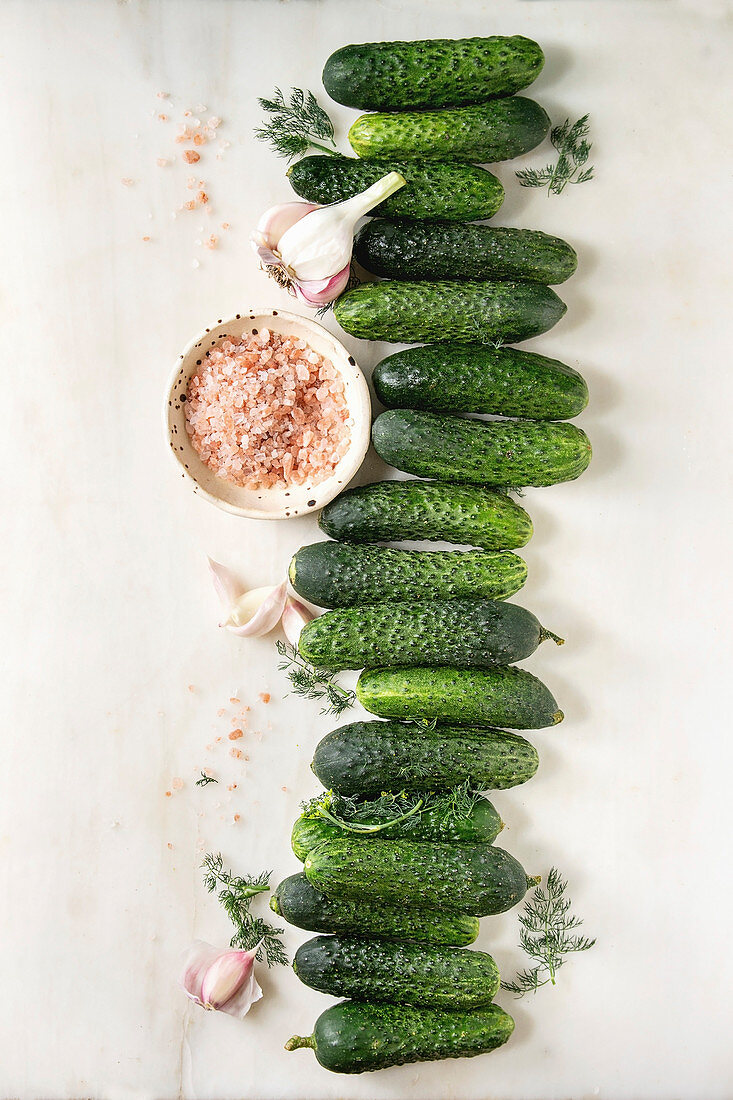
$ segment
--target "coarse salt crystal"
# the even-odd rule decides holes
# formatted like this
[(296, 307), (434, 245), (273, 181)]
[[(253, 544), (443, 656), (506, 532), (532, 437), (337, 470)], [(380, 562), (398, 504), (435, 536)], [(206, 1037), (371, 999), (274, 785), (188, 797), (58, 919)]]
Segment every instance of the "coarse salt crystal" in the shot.
[(184, 161), (190, 164), (197, 163), (200, 159), (200, 154), (194, 150), (190, 149), (184, 151), (183, 156)]

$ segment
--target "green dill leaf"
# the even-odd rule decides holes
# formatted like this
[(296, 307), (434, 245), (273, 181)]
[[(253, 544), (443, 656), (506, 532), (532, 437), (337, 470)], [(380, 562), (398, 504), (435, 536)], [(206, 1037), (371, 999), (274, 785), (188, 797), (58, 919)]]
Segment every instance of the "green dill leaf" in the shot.
[(355, 692), (343, 688), (335, 682), (335, 672), (317, 669), (302, 658), (298, 652), (297, 647), (278, 641), (275, 646), (282, 659), (278, 665), (279, 670), (287, 673), (294, 693), (308, 699), (325, 700), (325, 705), (321, 710), (321, 714), (330, 714), (338, 716), (353, 705), (356, 699)]
[(208, 775), (205, 772), (201, 771), (200, 778), (195, 781), (195, 785), (201, 787), (207, 786), (212, 783), (216, 784), (218, 783), (218, 779)]
[(270, 142), (276, 154), (289, 160), (305, 154), (311, 146), (324, 152), (334, 154), (337, 149), (325, 147), (319, 143), (326, 140), (334, 147), (334, 129), (331, 120), (312, 92), (293, 87), (287, 100), (281, 89), (276, 88), (272, 98), (258, 98), (258, 104), (269, 117), (263, 125), (255, 129), (255, 137)]
[(547, 187), (548, 194), (561, 194), (568, 183), (582, 183), (594, 178), (593, 167), (581, 170), (588, 160), (593, 144), (586, 139), (589, 133), (589, 115), (587, 113), (571, 125), (568, 117), (563, 123), (552, 127), (549, 140), (559, 155), (555, 165), (550, 164), (541, 169), (528, 168), (515, 172), (521, 186), (530, 187)]
[(259, 945), (256, 957), (260, 962), (264, 957), (268, 966), (289, 963), (281, 939), (285, 931), (275, 927), (260, 917), (251, 915), (250, 908), (255, 895), (269, 890), (270, 870), (255, 876), (236, 876), (224, 868), (221, 853), (208, 853), (204, 858), (202, 865), (206, 870), (204, 877), (205, 888), (211, 893), (218, 891), (218, 898), (235, 928), (229, 946), (244, 950), (252, 950)]

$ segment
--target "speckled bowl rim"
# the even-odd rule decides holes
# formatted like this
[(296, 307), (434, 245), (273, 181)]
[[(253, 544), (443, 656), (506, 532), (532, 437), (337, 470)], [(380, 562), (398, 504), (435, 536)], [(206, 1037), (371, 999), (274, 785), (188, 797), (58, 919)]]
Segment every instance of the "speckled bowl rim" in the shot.
[[(228, 513), (254, 519), (287, 519), (317, 511), (335, 497), (353, 478), (364, 461), (370, 442), (371, 416), (371, 400), (366, 380), (354, 357), (334, 335), (311, 318), (280, 309), (256, 307), (218, 321), (195, 336), (181, 352), (170, 376), (163, 408), (164, 429), (168, 446), (183, 476), (191, 482), (195, 493)], [(185, 428), (185, 390), (207, 347), (214, 345), (226, 335), (239, 335), (245, 331), (264, 326), (268, 319), (272, 328), (297, 334), (323, 355), (327, 355), (344, 379), (352, 442), (330, 477), (316, 485), (290, 486), (288, 490), (278, 489), (248, 490), (234, 485), (219, 478), (205, 466), (191, 446)], [(272, 507), (259, 507), (252, 502), (257, 499), (267, 500)], [(279, 498), (283, 502), (280, 507), (275, 506)]]

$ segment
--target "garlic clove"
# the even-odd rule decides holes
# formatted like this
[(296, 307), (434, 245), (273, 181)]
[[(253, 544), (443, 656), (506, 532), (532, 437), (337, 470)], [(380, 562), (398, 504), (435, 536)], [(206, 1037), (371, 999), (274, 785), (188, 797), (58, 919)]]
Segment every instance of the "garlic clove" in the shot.
[(196, 1003), (203, 1007), (202, 990), (203, 979), (209, 966), (213, 963), (220, 953), (218, 949), (203, 941), (198, 940), (193, 942), (184, 954), (183, 970), (180, 979), (180, 983), (187, 996)]
[(276, 626), (282, 615), (287, 593), (287, 581), (279, 585), (256, 588), (244, 593), (230, 606), (229, 615), (220, 625), (240, 637), (250, 637), (261, 636), (269, 632)]
[(250, 1006), (264, 995), (254, 975), (254, 964), (259, 945), (250, 951), (227, 949), (220, 950), (202, 941), (196, 941), (186, 952), (181, 984), (188, 997), (207, 1010), (220, 1011), (241, 1019), (248, 1013)]
[(262, 215), (252, 236), (253, 240), (276, 250), (283, 234), (307, 214), (320, 207), (316, 204), (301, 202), (290, 202), (273, 206)]
[(302, 603), (293, 597), (288, 596), (282, 616), (282, 628), (290, 644), (297, 648), (300, 634), (304, 626), (315, 618), (314, 614)]
[(294, 284), (295, 293), (298, 299), (309, 305), (322, 305), (332, 301), (342, 293), (348, 285), (350, 274), (350, 263), (337, 274), (328, 279), (299, 281)]
[(208, 557), (207, 559), (216, 592), (224, 608), (228, 610), (231, 606), (244, 592), (244, 588), (231, 571), (225, 566)]

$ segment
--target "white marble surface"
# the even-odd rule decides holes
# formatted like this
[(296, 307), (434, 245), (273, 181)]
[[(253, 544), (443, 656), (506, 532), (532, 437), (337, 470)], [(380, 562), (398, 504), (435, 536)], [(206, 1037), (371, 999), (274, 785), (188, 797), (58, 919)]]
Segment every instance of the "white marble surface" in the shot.
[[(0, 7), (0, 139), (4, 217), (0, 293), (10, 415), (3, 418), (2, 663), (4, 730), (0, 788), (1, 1097), (29, 1097), (488, 1100), (724, 1098), (733, 1090), (728, 994), (733, 977), (726, 935), (730, 917), (730, 526), (731, 168), (730, 164), (732, 4), (605, 2), (528, 3), (415, 0), (292, 2), (4, 2)], [(189, 1007), (176, 985), (179, 951), (195, 936), (225, 941), (227, 920), (201, 886), (200, 853), (218, 848), (236, 869), (273, 867), (275, 879), (296, 870), (287, 837), (300, 800), (317, 789), (308, 768), (312, 748), (331, 722), (286, 695), (269, 640), (246, 642), (220, 633), (204, 554), (228, 561), (253, 585), (272, 581), (297, 546), (316, 537), (315, 519), (270, 525), (239, 521), (200, 501), (177, 476), (163, 445), (159, 408), (169, 365), (193, 331), (230, 311), (285, 299), (257, 273), (245, 240), (259, 210), (290, 195), (280, 164), (252, 136), (257, 97), (277, 84), (318, 87), (320, 65), (333, 48), (351, 39), (522, 32), (541, 40), (549, 60), (533, 91), (556, 119), (592, 111), (597, 181), (553, 199), (512, 186), (498, 222), (558, 232), (578, 246), (579, 275), (561, 291), (570, 312), (554, 331), (530, 344), (583, 369), (593, 398), (581, 421), (595, 442), (595, 464), (578, 483), (526, 494), (536, 525), (523, 601), (569, 640), (563, 650), (539, 653), (530, 665), (555, 691), (568, 717), (562, 727), (536, 735), (543, 767), (531, 785), (495, 798), (509, 826), (505, 843), (533, 871), (562, 867), (597, 948), (566, 968), (557, 987), (515, 1005), (517, 1030), (509, 1046), (488, 1058), (398, 1069), (354, 1079), (330, 1077), (306, 1051), (286, 1055), (282, 1043), (294, 1031), (306, 1032), (327, 1001), (283, 970), (261, 974), (266, 996), (243, 1024)], [(201, 167), (216, 209), (210, 224), (232, 223), (216, 253), (197, 247), (199, 213), (169, 217), (185, 192), (183, 164), (158, 169), (156, 157), (181, 154), (155, 108), (175, 116), (201, 101), (225, 120), (221, 133), (232, 145), (218, 162), (207, 148)], [(246, 767), (212, 739), (228, 733), (231, 694), (252, 705)], [(485, 921), (482, 941), (508, 970), (517, 963), (515, 914)], [(219, 787), (196, 788), (192, 781), (207, 764), (221, 778)], [(349, 342), (367, 368), (385, 350)], [(336, 110), (342, 143), (350, 112)], [(175, 775), (186, 785), (167, 799)]]

